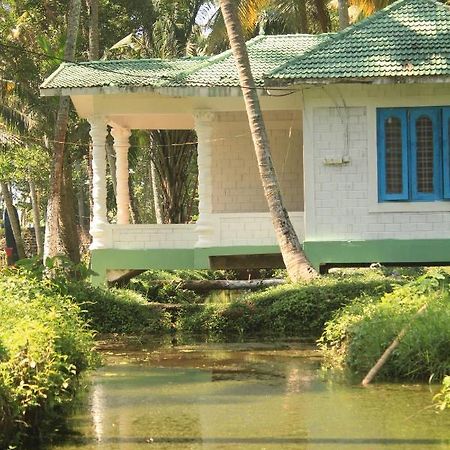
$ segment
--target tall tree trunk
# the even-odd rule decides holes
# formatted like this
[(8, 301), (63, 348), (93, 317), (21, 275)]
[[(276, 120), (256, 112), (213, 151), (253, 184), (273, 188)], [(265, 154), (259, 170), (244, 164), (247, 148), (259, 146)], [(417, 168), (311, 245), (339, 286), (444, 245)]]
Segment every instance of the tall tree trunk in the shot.
[(300, 26), (299, 31), (299, 32), (304, 34), (308, 33), (308, 21), (307, 14), (306, 1), (302, 0), (298, 2)]
[(114, 140), (110, 132), (112, 130), (108, 125), (108, 134), (106, 138), (106, 153), (108, 165), (110, 172), (111, 179), (113, 187), (113, 192), (115, 197), (117, 197), (117, 185), (116, 162), (116, 155), (114, 147)]
[(99, 60), (99, 7), (98, 0), (86, 0), (86, 4), (88, 9), (89, 21), (89, 61)]
[(71, 154), (65, 154), (65, 161), (63, 169), (64, 173), (63, 180), (63, 189), (61, 197), (61, 214), (64, 219), (61, 224), (62, 234), (64, 237), (64, 254), (68, 256), (74, 263), (80, 263), (80, 243), (79, 230), (76, 218), (76, 208), (75, 195), (73, 187), (72, 167)]
[(35, 233), (35, 237), (37, 248), (37, 253), (39, 258), (42, 258), (44, 249), (43, 244), (42, 233), (40, 223), (40, 213), (38, 197), (36, 190), (35, 184), (33, 180), (29, 180), (30, 195), (32, 204), (33, 216), (33, 220)]
[(24, 248), (24, 244), (20, 229), (20, 225), (14, 208), (12, 196), (7, 183), (1, 181), (1, 187), (2, 195), (4, 200), (8, 215), (17, 249), (17, 254), (19, 259), (23, 259), (27, 257), (26, 256)]
[[(86, 0), (86, 4), (88, 9), (89, 21), (89, 60), (94, 61), (99, 59), (99, 39), (100, 35), (99, 30), (99, 7), (98, 0)], [(89, 196), (89, 213), (90, 221), (92, 221), (93, 209), (93, 205), (92, 188), (93, 184), (92, 161), (92, 143), (89, 146), (89, 151), (87, 166), (88, 164)]]
[[(65, 96), (60, 98), (58, 111), (55, 126), (53, 156), (53, 164), (50, 181), (50, 193), (47, 210), (47, 220), (45, 237), (44, 258), (53, 257), (59, 254), (68, 254), (68, 249), (70, 236), (64, 236), (64, 230), (67, 229), (66, 222), (74, 219), (72, 218), (64, 217), (61, 204), (64, 181), (64, 161), (65, 145), (70, 105), (70, 98)], [(75, 57), (75, 51), (79, 25), (81, 5), (81, 0), (71, 0), (69, 8), (66, 43), (64, 55), (65, 60), (73, 61)]]
[(342, 30), (348, 27), (349, 25), (349, 17), (348, 4), (348, 0), (338, 0), (339, 25), (340, 30)]
[(150, 160), (150, 167), (152, 184), (153, 198), (155, 215), (155, 219), (157, 224), (162, 224), (163, 220), (161, 206), (161, 195), (157, 178), (158, 174), (157, 174), (153, 160)]
[(268, 203), (276, 236), (289, 277), (294, 281), (301, 279), (309, 280), (316, 275), (308, 263), (301, 249), (299, 241), (283, 203), (281, 193), (272, 160), (268, 138), (259, 102), (258, 95), (252, 74), (247, 51), (241, 27), (233, 0), (219, 0), (231, 47), (235, 60), (246, 108), (264, 193)]

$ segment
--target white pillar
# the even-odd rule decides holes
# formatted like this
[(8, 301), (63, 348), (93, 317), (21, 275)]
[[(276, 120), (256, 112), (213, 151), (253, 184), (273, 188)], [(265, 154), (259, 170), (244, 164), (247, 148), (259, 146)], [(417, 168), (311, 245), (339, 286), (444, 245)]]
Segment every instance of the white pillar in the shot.
[(209, 247), (214, 245), (214, 226), (212, 214), (212, 137), (214, 114), (210, 111), (205, 111), (196, 111), (194, 115), (198, 144), (198, 175), (199, 217), (196, 224), (197, 242), (196, 247)]
[(107, 248), (107, 209), (106, 200), (107, 196), (106, 179), (106, 151), (105, 147), (107, 131), (105, 117), (93, 117), (89, 119), (90, 127), (90, 133), (92, 140), (92, 168), (93, 176), (92, 180), (93, 184), (92, 188), (93, 206), (93, 210), (92, 221), (90, 225), (90, 233), (93, 239), (90, 249)]
[(114, 146), (116, 157), (116, 169), (117, 191), (116, 199), (117, 207), (117, 224), (129, 224), (129, 207), (130, 203), (129, 188), (129, 169), (128, 162), (129, 140), (131, 133), (129, 129), (114, 126), (111, 132), (114, 138)]

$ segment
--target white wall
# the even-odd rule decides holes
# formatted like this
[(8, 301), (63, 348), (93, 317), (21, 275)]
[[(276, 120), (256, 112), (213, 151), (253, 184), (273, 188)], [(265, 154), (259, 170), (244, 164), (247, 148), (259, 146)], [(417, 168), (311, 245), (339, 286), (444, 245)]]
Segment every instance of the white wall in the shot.
[[(268, 211), (267, 201), (264, 196), (250, 132), (247, 117), (245, 112), (216, 113), (213, 126), (212, 159), (211, 173), (212, 177), (212, 212), (217, 213), (231, 213), (264, 212)], [(289, 211), (303, 211), (303, 177), (302, 120), (301, 113), (298, 109), (290, 111), (267, 111), (263, 114), (270, 143), (273, 161), (282, 192), (285, 205)]]
[(305, 205), (305, 239), (309, 241), (326, 240), (416, 239), (439, 238), (450, 238), (450, 202), (378, 202), (377, 179), (376, 107), (401, 107), (450, 105), (450, 87), (445, 84), (429, 85), (419, 84), (415, 85), (387, 85), (369, 86), (357, 85), (316, 87), (304, 89), (304, 99)]

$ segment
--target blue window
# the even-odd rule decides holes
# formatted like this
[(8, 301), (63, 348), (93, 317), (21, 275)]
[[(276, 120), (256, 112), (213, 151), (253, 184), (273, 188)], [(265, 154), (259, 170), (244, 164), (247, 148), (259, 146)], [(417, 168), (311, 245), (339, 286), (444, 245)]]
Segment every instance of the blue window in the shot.
[(430, 201), (450, 199), (450, 107), (420, 107), (416, 108), (393, 108), (377, 109), (378, 175), (379, 200), (383, 202), (388, 201)]

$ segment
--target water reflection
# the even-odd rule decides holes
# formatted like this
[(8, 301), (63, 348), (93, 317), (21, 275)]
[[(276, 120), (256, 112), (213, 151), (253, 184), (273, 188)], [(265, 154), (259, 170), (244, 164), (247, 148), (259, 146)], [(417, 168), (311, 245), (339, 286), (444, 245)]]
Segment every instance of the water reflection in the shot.
[(270, 346), (196, 346), (173, 348), (129, 348), (127, 352), (112, 352), (107, 358), (107, 365), (94, 374), (88, 404), (73, 419), (72, 424), (78, 435), (51, 449), (122, 450), (146, 448), (171, 449), (292, 449), (450, 449), (450, 414), (437, 415), (429, 406), (432, 395), (427, 386), (375, 385), (367, 389), (335, 382), (330, 378), (321, 376), (317, 354), (309, 349), (291, 344), (274, 349)]

